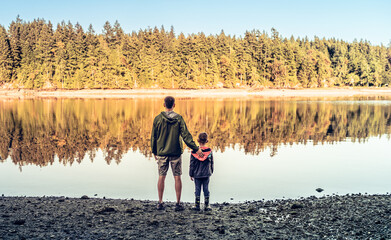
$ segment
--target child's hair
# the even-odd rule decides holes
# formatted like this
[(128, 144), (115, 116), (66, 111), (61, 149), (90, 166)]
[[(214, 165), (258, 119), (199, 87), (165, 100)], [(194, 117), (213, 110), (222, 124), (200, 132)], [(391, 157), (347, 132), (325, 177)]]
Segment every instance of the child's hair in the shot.
[(175, 102), (175, 101), (174, 97), (170, 96), (166, 96), (164, 100), (166, 108), (171, 109), (173, 106)]
[(203, 132), (199, 134), (198, 138), (198, 142), (202, 144), (204, 144), (208, 141), (208, 137), (207, 133)]

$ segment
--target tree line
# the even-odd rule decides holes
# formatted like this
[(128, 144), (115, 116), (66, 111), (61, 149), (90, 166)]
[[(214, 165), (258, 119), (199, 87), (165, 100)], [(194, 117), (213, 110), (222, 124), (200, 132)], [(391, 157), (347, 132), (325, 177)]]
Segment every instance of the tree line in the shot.
[(51, 22), (39, 18), (27, 23), (18, 17), (11, 22), (8, 29), (0, 25), (0, 85), (7, 88), (50, 89), (81, 89), (178, 88), (225, 88), (248, 87), (305, 88), (339, 86), (387, 86), (391, 81), (391, 46), (375, 46), (364, 40), (349, 42), (333, 38), (329, 39), (314, 37), (313, 41), (306, 38), (282, 37), (275, 29), (271, 29), (271, 34), (257, 30), (248, 31), (241, 37), (226, 35), (222, 30), (220, 34), (207, 36), (202, 32), (185, 36), (183, 33), (176, 35), (172, 26), (170, 30), (156, 27), (125, 33), (117, 20), (113, 25), (108, 22), (104, 24), (102, 34), (96, 33), (92, 25), (86, 30), (79, 24), (61, 22), (54, 28)]
[[(147, 157), (151, 157), (150, 140), (151, 128), (155, 113), (159, 111), (161, 100), (157, 99), (134, 100), (120, 99), (99, 100), (85, 99), (38, 99), (21, 101), (0, 101), (0, 162), (9, 158), (15, 164), (21, 166), (32, 164), (44, 167), (58, 161), (65, 165), (79, 163), (87, 158), (93, 161), (98, 151), (102, 151), (107, 164), (120, 163), (127, 152), (132, 150), (139, 152)], [(210, 135), (209, 144), (214, 150), (223, 152), (231, 147), (238, 147), (247, 154), (258, 154), (265, 150), (270, 150), (272, 156), (278, 153), (279, 146), (290, 144), (315, 144), (332, 143), (349, 140), (354, 141), (365, 141), (370, 137), (391, 137), (391, 106), (386, 104), (334, 104), (330, 102), (298, 102), (246, 100), (225, 100), (213, 101), (204, 99), (195, 101), (191, 100), (183, 100), (176, 108), (186, 121), (190, 132), (195, 136), (204, 131)]]

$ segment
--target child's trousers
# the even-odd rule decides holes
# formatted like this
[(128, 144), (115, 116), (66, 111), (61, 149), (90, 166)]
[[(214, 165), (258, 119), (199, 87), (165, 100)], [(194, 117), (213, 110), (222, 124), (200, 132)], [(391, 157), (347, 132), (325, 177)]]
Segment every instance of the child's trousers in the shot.
[(195, 186), (195, 195), (196, 197), (200, 197), (201, 193), (201, 186), (202, 188), (204, 193), (204, 197), (209, 197), (209, 191), (208, 187), (209, 183), (209, 177), (204, 177), (206, 178), (194, 178)]

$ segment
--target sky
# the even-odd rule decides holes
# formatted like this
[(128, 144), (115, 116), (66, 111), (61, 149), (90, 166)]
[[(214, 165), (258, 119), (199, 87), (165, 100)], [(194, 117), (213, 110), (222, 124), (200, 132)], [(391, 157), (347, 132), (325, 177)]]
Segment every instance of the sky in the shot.
[(391, 42), (391, 0), (331, 0), (327, 1), (313, 0), (265, 0), (200, 0), (196, 1), (182, 0), (127, 0), (113, 0), (109, 1), (97, 0), (69, 0), (65, 1), (45, 0), (23, 0), (13, 1), (1, 0), (0, 17), (0, 25), (8, 27), (18, 14), (22, 20), (29, 21), (40, 18), (50, 21), (55, 26), (62, 21), (81, 24), (85, 30), (91, 23), (96, 33), (102, 33), (104, 22), (109, 21), (112, 25), (117, 19), (126, 33), (143, 29), (164, 26), (167, 31), (173, 26), (176, 34), (180, 33), (189, 34), (203, 32), (207, 35), (219, 34), (223, 30), (228, 35), (243, 36), (246, 31), (257, 30), (271, 32), (271, 28), (275, 28), (283, 37), (307, 37), (312, 40), (314, 36), (321, 38), (335, 38), (350, 42), (354, 40), (368, 40), (374, 45), (382, 44), (388, 46)]

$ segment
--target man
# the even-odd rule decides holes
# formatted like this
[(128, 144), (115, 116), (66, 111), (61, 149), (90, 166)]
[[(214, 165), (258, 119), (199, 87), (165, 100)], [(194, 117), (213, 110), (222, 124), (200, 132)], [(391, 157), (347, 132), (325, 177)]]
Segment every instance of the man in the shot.
[(159, 202), (157, 208), (159, 210), (164, 210), (163, 197), (165, 179), (170, 163), (175, 181), (175, 188), (177, 201), (175, 211), (181, 211), (185, 209), (180, 202), (182, 187), (181, 177), (182, 171), (182, 161), (181, 154), (183, 153), (182, 138), (188, 147), (197, 152), (198, 155), (202, 157), (203, 153), (193, 140), (192, 136), (189, 132), (185, 123), (181, 115), (177, 114), (173, 110), (175, 106), (175, 99), (168, 95), (164, 100), (165, 111), (161, 112), (154, 120), (151, 136), (151, 144), (152, 152), (158, 164), (159, 177), (158, 182), (158, 192)]

